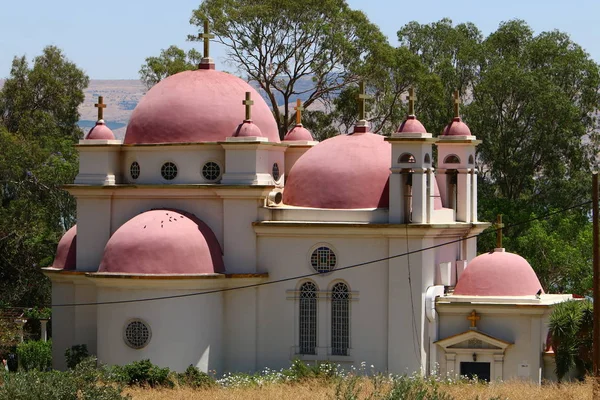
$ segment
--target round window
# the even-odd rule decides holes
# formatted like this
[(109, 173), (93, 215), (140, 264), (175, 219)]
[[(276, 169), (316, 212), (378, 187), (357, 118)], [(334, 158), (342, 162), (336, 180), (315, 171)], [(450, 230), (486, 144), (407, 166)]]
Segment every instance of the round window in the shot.
[(337, 263), (337, 258), (334, 252), (329, 248), (324, 246), (318, 248), (314, 250), (311, 256), (311, 265), (317, 272), (322, 273), (327, 273), (333, 270)]
[(135, 180), (139, 178), (140, 174), (140, 166), (138, 162), (136, 161), (135, 161), (131, 164), (130, 169), (130, 174), (131, 178)]
[(205, 163), (203, 167), (202, 168), (202, 174), (205, 179), (209, 181), (215, 181), (220, 177), (221, 173), (220, 167), (217, 163), (210, 161), (206, 163)]
[(124, 332), (124, 339), (126, 344), (130, 347), (136, 349), (140, 349), (144, 347), (149, 343), (151, 336), (151, 332), (149, 326), (143, 321), (139, 319), (135, 319), (130, 321), (126, 326)]
[(274, 180), (277, 181), (280, 179), (280, 172), (279, 167), (277, 163), (274, 163), (272, 169), (272, 175)]
[(161, 168), (161, 174), (164, 179), (169, 180), (174, 180), (177, 175), (177, 167), (174, 163), (170, 162), (166, 162)]

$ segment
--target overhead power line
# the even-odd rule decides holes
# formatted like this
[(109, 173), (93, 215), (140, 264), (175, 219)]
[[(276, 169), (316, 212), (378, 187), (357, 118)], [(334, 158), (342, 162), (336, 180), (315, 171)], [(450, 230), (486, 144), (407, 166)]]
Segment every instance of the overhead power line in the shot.
[[(86, 306), (92, 306), (122, 304), (164, 300), (182, 298), (220, 293), (253, 288), (270, 285), (322, 275), (318, 272), (314, 272), (275, 280), (239, 286), (205, 291), (174, 295), (144, 298), (127, 300), (121, 300), (98, 302), (49, 304), (44, 306), (54, 308)], [(591, 200), (574, 206), (548, 213), (542, 216), (533, 218), (508, 225), (480, 233), (479, 235), (473, 235), (430, 246), (394, 255), (337, 268), (331, 272), (335, 272), (362, 267), (398, 258), (407, 256), (472, 239), (485, 234), (494, 233), (500, 229), (512, 228), (543, 219), (591, 204)]]

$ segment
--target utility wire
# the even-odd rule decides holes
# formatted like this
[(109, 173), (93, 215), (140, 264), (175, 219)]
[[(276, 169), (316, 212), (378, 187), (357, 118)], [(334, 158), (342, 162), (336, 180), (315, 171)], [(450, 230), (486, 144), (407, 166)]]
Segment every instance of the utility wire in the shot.
[[(228, 288), (217, 289), (199, 292), (165, 296), (126, 300), (107, 301), (101, 302), (49, 304), (43, 307), (62, 307), (93, 306), (145, 302), (181, 298), (212, 294), (259, 287), (322, 275), (318, 272), (314, 272), (270, 281)], [(546, 219), (552, 216), (566, 212), (570, 210), (583, 207), (592, 203), (592, 201), (588, 201), (574, 206), (548, 213), (542, 216), (529, 219), (509, 225), (505, 225), (504, 228), (498, 228), (483, 232), (477, 235), (473, 235), (430, 246), (416, 250), (408, 251), (404, 253), (372, 260), (337, 268), (331, 272), (341, 271), (361, 267), (410, 255), (469, 240), (485, 234), (494, 233), (499, 229), (512, 228), (540, 220)]]

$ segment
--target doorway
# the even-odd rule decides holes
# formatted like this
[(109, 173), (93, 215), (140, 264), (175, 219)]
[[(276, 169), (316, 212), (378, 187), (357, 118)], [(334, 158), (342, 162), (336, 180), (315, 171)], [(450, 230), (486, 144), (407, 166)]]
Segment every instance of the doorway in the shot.
[(480, 380), (490, 382), (490, 362), (460, 362), (460, 375), (465, 376), (470, 379), (474, 378), (475, 376)]

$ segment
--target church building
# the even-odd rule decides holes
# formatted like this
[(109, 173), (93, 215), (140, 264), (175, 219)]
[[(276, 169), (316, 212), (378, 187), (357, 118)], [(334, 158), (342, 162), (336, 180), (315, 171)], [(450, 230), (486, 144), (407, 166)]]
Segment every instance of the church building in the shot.
[(302, 107), (297, 103), (297, 123), (282, 141), (271, 110), (257, 91), (240, 78), (218, 70), (206, 51), (198, 70), (178, 73), (158, 83), (142, 99), (132, 114), (124, 139), (118, 141), (104, 122), (103, 98), (98, 99), (98, 123), (77, 145), (81, 161), (75, 182), (65, 187), (77, 199), (77, 223), (60, 241), (53, 265), (43, 271), (52, 281), (54, 368), (65, 369), (64, 350), (82, 343), (105, 364), (125, 364), (144, 359), (179, 372), (194, 364), (203, 371), (248, 372), (289, 366), (294, 358), (310, 362), (332, 362), (346, 368), (364, 362), (378, 371), (399, 374), (477, 375), (491, 381), (518, 377), (536, 382), (553, 377), (553, 355), (546, 347), (549, 315), (554, 305), (572, 296), (545, 294), (531, 266), (520, 256), (506, 252), (501, 246), (477, 257), (476, 236), (490, 225), (477, 220), (477, 171), (474, 160), (478, 141), (460, 117), (456, 94), (455, 117), (438, 137), (433, 137), (414, 115), (414, 92), (409, 95), (409, 114), (398, 130), (386, 137), (370, 132), (364, 113), (365, 90), (359, 97), (360, 118), (352, 133), (317, 142), (301, 122)]

